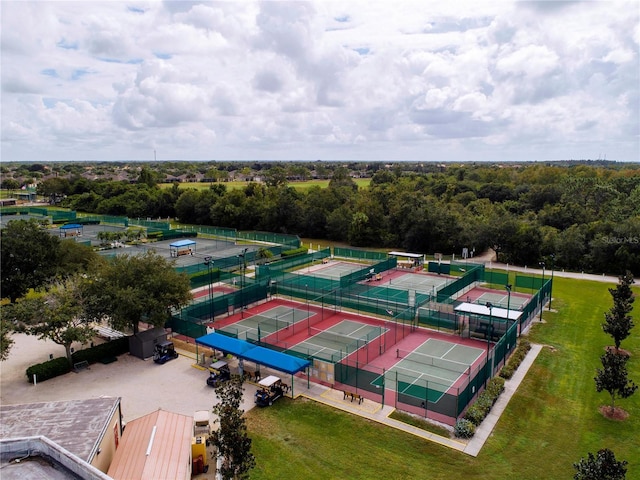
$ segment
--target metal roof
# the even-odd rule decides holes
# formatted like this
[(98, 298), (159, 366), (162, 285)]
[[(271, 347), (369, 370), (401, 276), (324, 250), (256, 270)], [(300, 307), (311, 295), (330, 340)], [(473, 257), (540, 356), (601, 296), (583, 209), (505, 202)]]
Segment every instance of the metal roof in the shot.
[(411, 253), (403, 252), (391, 251), (393, 252), (388, 252), (388, 255), (396, 256), (400, 256), (410, 258), (423, 258), (422, 254)]
[(185, 240), (180, 240), (172, 243), (171, 242), (170, 247), (183, 247), (193, 245), (197, 244), (196, 243), (196, 242), (192, 240), (184, 239)]
[(216, 333), (212, 333), (196, 339), (196, 343), (231, 354), (239, 358), (241, 358), (290, 374), (294, 374), (307, 368), (311, 363), (310, 361), (297, 357), (263, 347), (256, 346), (248, 342)]
[(115, 480), (160, 480), (165, 479), (178, 480), (182, 479), (189, 480), (191, 476), (191, 444), (193, 429), (193, 417), (160, 410), (132, 421), (128, 422), (107, 474)]
[(454, 310), (458, 312), (474, 314), (497, 318), (513, 320), (519, 320), (523, 312), (516, 309), (509, 309), (494, 307), (490, 309), (484, 305), (474, 304), (465, 302), (455, 307)]

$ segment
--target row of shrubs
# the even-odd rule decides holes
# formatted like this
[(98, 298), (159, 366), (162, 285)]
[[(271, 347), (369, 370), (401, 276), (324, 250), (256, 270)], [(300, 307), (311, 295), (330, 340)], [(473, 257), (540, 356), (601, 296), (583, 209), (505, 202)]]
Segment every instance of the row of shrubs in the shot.
[(306, 247), (300, 247), (300, 248), (283, 251), (281, 253), (281, 257), (290, 257), (294, 256), (308, 253), (308, 248)]
[(521, 338), (518, 345), (505, 366), (501, 370), (498, 376), (493, 378), (489, 381), (485, 390), (479, 394), (474, 404), (469, 407), (463, 418), (458, 420), (454, 427), (454, 432), (457, 438), (470, 438), (475, 434), (476, 428), (487, 416), (500, 395), (504, 390), (505, 379), (510, 379), (521, 363), (531, 348), (530, 342), (527, 339)]
[[(97, 345), (90, 348), (77, 351), (72, 354), (72, 360), (73, 364), (85, 361), (91, 364), (129, 352), (129, 346), (128, 337), (124, 337), (102, 344)], [(71, 366), (66, 357), (59, 357), (27, 368), (26, 373), (29, 383), (33, 383), (34, 374), (37, 382), (41, 382), (71, 372)]]
[(505, 378), (497, 377), (493, 377), (487, 384), (485, 390), (480, 393), (472, 406), (468, 408), (463, 418), (457, 421), (454, 428), (454, 432), (457, 437), (464, 438), (469, 438), (474, 435), (476, 429), (488, 414), (500, 395), (504, 390)]
[(524, 359), (531, 348), (530, 342), (526, 339), (521, 339), (517, 347), (509, 359), (506, 365), (500, 370), (499, 376), (505, 379), (510, 379), (513, 375)]

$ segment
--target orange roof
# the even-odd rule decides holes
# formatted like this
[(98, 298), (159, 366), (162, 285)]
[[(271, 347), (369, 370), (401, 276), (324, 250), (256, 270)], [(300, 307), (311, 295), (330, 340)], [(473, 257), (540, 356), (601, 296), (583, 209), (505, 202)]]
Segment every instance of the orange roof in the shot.
[(189, 480), (191, 476), (191, 447), (193, 427), (193, 418), (189, 416), (159, 410), (127, 423), (126, 427), (107, 474), (115, 480), (175, 480), (182, 479)]

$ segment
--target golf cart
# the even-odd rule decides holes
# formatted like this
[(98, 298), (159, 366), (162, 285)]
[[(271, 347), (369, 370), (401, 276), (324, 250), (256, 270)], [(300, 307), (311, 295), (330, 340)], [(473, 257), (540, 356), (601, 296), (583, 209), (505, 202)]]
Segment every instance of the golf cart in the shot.
[(210, 374), (206, 381), (208, 385), (212, 387), (216, 387), (220, 384), (227, 381), (231, 379), (231, 373), (228, 365), (226, 361), (221, 360), (209, 366)]
[(169, 341), (165, 341), (155, 345), (154, 353), (153, 358), (154, 362), (159, 364), (163, 364), (172, 359), (178, 358), (178, 354), (175, 350), (173, 342)]
[(281, 379), (276, 376), (270, 375), (258, 382), (259, 388), (255, 395), (255, 402), (259, 407), (271, 406), (275, 400), (283, 396), (283, 389)]

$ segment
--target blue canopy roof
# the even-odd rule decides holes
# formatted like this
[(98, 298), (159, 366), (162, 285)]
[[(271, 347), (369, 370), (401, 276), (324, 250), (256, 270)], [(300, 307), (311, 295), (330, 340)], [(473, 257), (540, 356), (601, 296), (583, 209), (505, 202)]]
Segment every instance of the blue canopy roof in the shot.
[(170, 244), (170, 247), (183, 247), (193, 245), (197, 244), (196, 243), (196, 242), (192, 240), (185, 239), (183, 240), (177, 241)]
[(311, 362), (300, 358), (263, 347), (257, 346), (248, 342), (216, 333), (212, 333), (196, 339), (196, 343), (229, 353), (239, 358), (242, 358), (286, 373), (293, 374), (303, 370), (309, 366)]
[(61, 230), (70, 229), (79, 229), (84, 227), (80, 224), (65, 224), (60, 227)]

